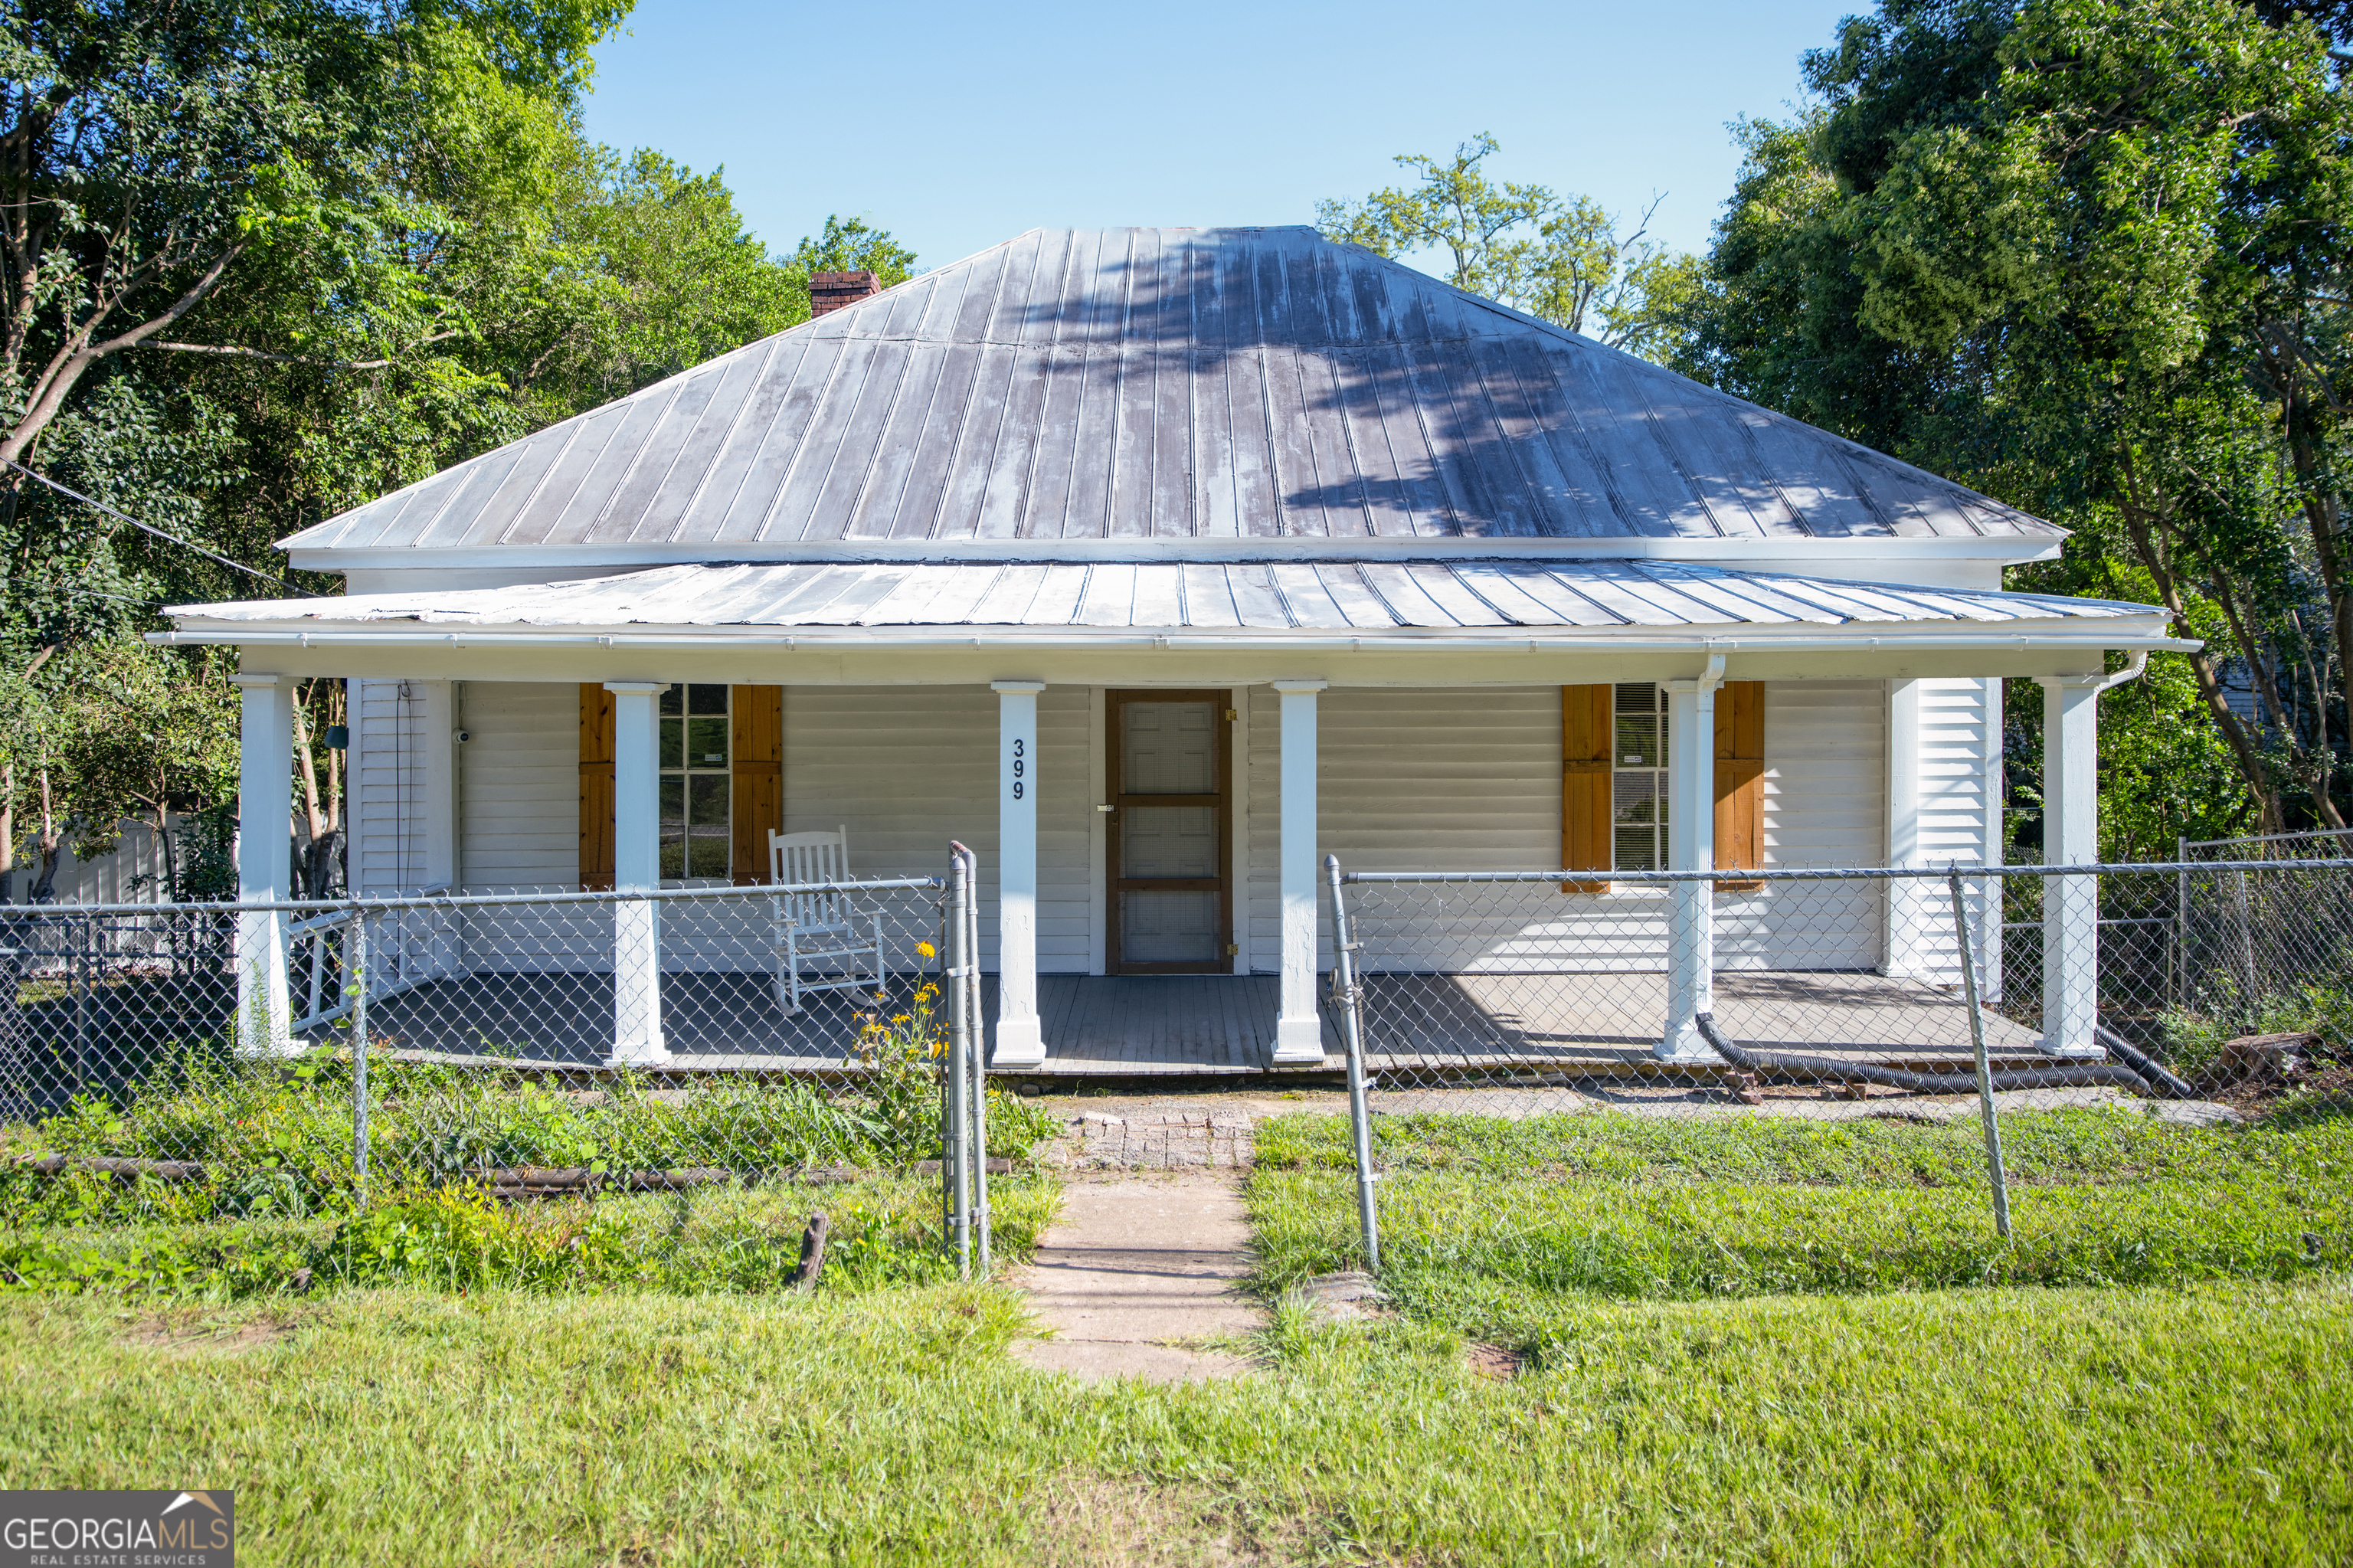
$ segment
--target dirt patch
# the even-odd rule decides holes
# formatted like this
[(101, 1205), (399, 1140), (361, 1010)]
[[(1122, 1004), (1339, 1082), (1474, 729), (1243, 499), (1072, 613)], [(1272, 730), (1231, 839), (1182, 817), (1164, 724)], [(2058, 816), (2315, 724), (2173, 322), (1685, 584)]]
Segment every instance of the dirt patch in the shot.
[(1029, 1499), (1039, 1510), (1040, 1551), (1035, 1561), (1047, 1568), (1218, 1568), (1326, 1560), (1316, 1546), (1325, 1532), (1297, 1517), (1269, 1516), (1206, 1486), (1155, 1483), (1142, 1479), (1066, 1475), (1045, 1484)]
[(130, 1325), (119, 1340), (126, 1347), (174, 1357), (203, 1357), (243, 1354), (272, 1348), (290, 1338), (297, 1324), (293, 1319), (280, 1317), (214, 1320), (192, 1314), (145, 1317)]
[(1465, 1347), (1464, 1359), (1470, 1370), (1481, 1376), (1497, 1381), (1509, 1381), (1516, 1377), (1522, 1369), (1522, 1360), (1517, 1354), (1503, 1347), (1490, 1343), (1473, 1341)]

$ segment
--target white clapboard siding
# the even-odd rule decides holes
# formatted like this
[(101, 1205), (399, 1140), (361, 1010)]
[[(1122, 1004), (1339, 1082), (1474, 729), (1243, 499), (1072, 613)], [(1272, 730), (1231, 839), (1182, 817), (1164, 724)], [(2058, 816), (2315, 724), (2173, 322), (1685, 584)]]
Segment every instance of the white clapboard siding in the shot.
[[(1559, 858), (1560, 694), (1557, 687), (1535, 688), (1334, 689), (1317, 697), (1318, 860), (1334, 853), (1348, 870), (1525, 870), (1552, 866)], [(1248, 941), (1254, 969), (1273, 971), (1280, 964), (1280, 697), (1269, 688), (1247, 693), (1250, 871)], [(1461, 892), (1450, 906), (1448, 952), (1462, 952), (1470, 931), (1485, 929), (1504, 906), (1526, 910), (1538, 895), (1524, 888)], [(1418, 961), (1442, 963), (1431, 931), (1413, 939)], [(1320, 921), (1319, 963), (1329, 966), (1328, 908)], [(1496, 929), (1516, 931), (1520, 923), (1506, 914)], [(1398, 951), (1389, 967), (1401, 967), (1407, 956)]]
[[(1763, 821), (1764, 863), (1768, 867), (1875, 866), (1883, 859), (1886, 723), (1885, 684), (1880, 681), (1767, 683)], [(1717, 899), (1716, 960), (1721, 969), (1868, 969), (1880, 961), (1882, 886), (1873, 882), (1769, 885), (1756, 893), (1722, 893)]]
[[(2001, 686), (1999, 680), (1922, 679), (1909, 683), (1916, 717), (1916, 753), (1911, 776), (1913, 824), (1905, 852), (1911, 863), (1927, 865), (1989, 863), (2001, 859)], [(1891, 885), (1886, 894), (1888, 971), (1939, 984), (1959, 983), (1948, 889), (1943, 882), (1907, 882)], [(1999, 975), (1999, 920), (1984, 917), (1990, 896), (1981, 885), (1967, 889), (1981, 937), (1980, 962), (1988, 975)]]
[[(1039, 767), (1036, 774), (1039, 820), (1038, 967), (1041, 972), (1084, 974), (1091, 969), (1094, 866), (1092, 827), (1097, 801), (1094, 785), (1095, 707), (1091, 688), (1060, 685), (1039, 694), (1038, 711)], [(995, 883), (991, 880), (983, 910), (985, 960), (994, 965)], [(958, 811), (960, 821), (987, 815), (993, 842), (995, 812), (991, 800), (982, 798)]]
[[(785, 769), (786, 832), (847, 829), (854, 874), (863, 877), (944, 875), (950, 840), (959, 840), (974, 850), (979, 861), (983, 963), (995, 965), (998, 843), (995, 785), (999, 698), (985, 686), (885, 686), (881, 687), (787, 687), (785, 696)], [(1086, 965), (1086, 692), (1072, 688), (1051, 688), (1039, 698), (1039, 817), (1040, 967), (1083, 970)]]
[[(1330, 853), (1353, 871), (1539, 870), (1559, 863), (1559, 688), (1331, 691), (1319, 697), (1319, 858)], [(1621, 887), (1603, 895), (1563, 895), (1549, 885), (1463, 885), (1444, 890), (1364, 889), (1358, 898), (1368, 957), (1380, 968), (1461, 969), (1658, 969), (1664, 963), (1667, 901), (1661, 891)], [(1878, 864), (1883, 837), (1884, 688), (1880, 682), (1769, 683), (1767, 693), (1764, 833), (1767, 865)], [(1871, 883), (1719, 895), (1718, 955), (1725, 968), (1864, 969), (1878, 961), (1878, 892)], [(1250, 701), (1250, 943), (1254, 969), (1272, 969), (1279, 957), (1279, 705), (1272, 693), (1253, 690)], [(1328, 918), (1318, 962), (1329, 963)]]
[(574, 683), (471, 682), (459, 693), (459, 723), (470, 737), (462, 746), (460, 803), (462, 878), (470, 893), (500, 890), (568, 891), (578, 886), (578, 687)]
[(453, 778), (451, 690), (449, 683), (356, 680), (349, 683), (351, 720), (349, 864), (353, 889), (381, 895), (448, 883), (455, 870), (450, 815)]
[(1920, 681), (1920, 842), (1923, 859), (1930, 863), (1984, 863), (2000, 859), (2000, 780), (2001, 690), (2000, 680), (1926, 679)]

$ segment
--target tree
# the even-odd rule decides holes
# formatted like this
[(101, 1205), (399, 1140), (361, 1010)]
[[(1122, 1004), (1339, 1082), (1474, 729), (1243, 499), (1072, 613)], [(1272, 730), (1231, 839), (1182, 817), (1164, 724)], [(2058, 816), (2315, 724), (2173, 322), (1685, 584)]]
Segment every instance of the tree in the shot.
[(1408, 154), (1394, 160), (1420, 176), (1411, 187), (1384, 187), (1358, 203), (1324, 200), (1318, 204), (1318, 225), (1327, 236), (1391, 257), (1441, 250), (1451, 261), (1448, 282), (1631, 352), (1660, 355), (1676, 341), (1689, 300), (1700, 286), (1697, 263), (1646, 238), (1656, 198), (1628, 231), (1599, 205), (1584, 196), (1561, 197), (1546, 186), (1492, 182), (1480, 165), (1501, 146), (1484, 132), (1459, 147), (1450, 161)]
[[(334, 588), (331, 577), (290, 582), (273, 542), (301, 526), (807, 318), (811, 269), (866, 266), (901, 281), (915, 260), (879, 228), (837, 218), (783, 258), (746, 233), (719, 170), (701, 175), (648, 150), (624, 155), (584, 138), (577, 113), (594, 45), (628, 9), (617, 0), (202, 0), (191, 5), (0, 0), (0, 241), (12, 241), (0, 317), (13, 358), (0, 359), (0, 429), (17, 432), (26, 468), (187, 543), (166, 543), (9, 469), (0, 482), (0, 871), (26, 834), (37, 854), (110, 842), (122, 816), (221, 806), (214, 745), (228, 729), (133, 788), (134, 737), (180, 734), (195, 706), (235, 712), (207, 656), (139, 645), (161, 604)], [(309, 742), (338, 718), (334, 682), (304, 690), (295, 786), (313, 842), (332, 842), (339, 824), (340, 756)]]
[[(1805, 62), (1820, 106), (1794, 125), (1743, 124), (1748, 164), (1716, 234), (1696, 322), (1678, 351), (1678, 368), (1957, 476), (2076, 529), (2062, 564), (2021, 574), (2030, 587), (2127, 581), (2210, 645), (2181, 665), (2193, 694), (2177, 773), (2218, 741), (2267, 828), (2284, 827), (2294, 811), (2341, 825), (2346, 672), (2353, 647), (2340, 475), (2353, 387), (2346, 334), (2346, 246), (2353, 238), (2352, 125), (2330, 34), (2297, 12), (2208, 0), (2033, 0), (2021, 7), (1967, 0), (1892, 0)], [(2253, 683), (2260, 717), (2245, 722), (2229, 701), (2234, 671)], [(2344, 6), (2325, 19), (2343, 37)]]
[(913, 276), (915, 255), (896, 242), (888, 232), (871, 228), (861, 218), (842, 219), (829, 214), (818, 237), (804, 237), (786, 264), (796, 273), (805, 292), (809, 274), (820, 271), (870, 270), (875, 273), (881, 287), (890, 288)]

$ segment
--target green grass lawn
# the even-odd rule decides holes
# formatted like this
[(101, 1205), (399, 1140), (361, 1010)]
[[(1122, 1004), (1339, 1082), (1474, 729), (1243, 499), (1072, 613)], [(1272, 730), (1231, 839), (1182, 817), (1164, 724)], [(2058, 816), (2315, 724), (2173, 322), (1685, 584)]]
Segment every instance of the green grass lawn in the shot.
[[(11, 1486), (234, 1486), (250, 1563), (2341, 1563), (2353, 1560), (2353, 1273), (2348, 1272), (2347, 1123), (2205, 1131), (2103, 1112), (2009, 1117), (2019, 1238), (1994, 1241), (1973, 1125), (1407, 1118), (1381, 1123), (1388, 1277), (1400, 1310), (1371, 1328), (1316, 1325), (1281, 1288), (1353, 1259), (1355, 1221), (1343, 1123), (1294, 1117), (1264, 1127), (1248, 1191), (1273, 1308), (1254, 1377), (1200, 1386), (1090, 1385), (1026, 1369), (1006, 1352), (1025, 1327), (1018, 1295), (941, 1281), (934, 1186), (886, 1173), (841, 1188), (762, 1185), (515, 1209), (422, 1191), (355, 1217), (136, 1225), (21, 1224), (0, 1245), (80, 1261), (0, 1298), (0, 1473)], [(823, 1207), (842, 1225), (839, 1268), (815, 1297), (776, 1290), (806, 1211)], [(1019, 1254), (1052, 1213), (1050, 1180), (999, 1184), (1000, 1254)], [(1509, 1349), (1517, 1376), (1482, 1375), (1473, 1343)], [(308, 1296), (284, 1283), (304, 1259), (319, 1277)]]
[[(1681, 1298), (2017, 1285), (2142, 1285), (2231, 1278), (2282, 1280), (2353, 1266), (2353, 1120), (2334, 1118), (2288, 1130), (2187, 1128), (2113, 1111), (2049, 1111), (2004, 1118), (2014, 1235), (2006, 1244), (1994, 1233), (1977, 1126), (1572, 1115), (1511, 1122), (1469, 1117), (1417, 1117), (1378, 1122), (1384, 1277), (1409, 1302), (1460, 1299), (1489, 1286), (1626, 1298)], [(1361, 1264), (1355, 1195), (1340, 1118), (1296, 1117), (1264, 1128), (1250, 1192), (1267, 1277), (1278, 1284)]]
[(1090, 1386), (1026, 1371), (1005, 1358), (1019, 1309), (1001, 1288), (945, 1286), (824, 1298), (353, 1291), (313, 1302), (167, 1308), (91, 1298), (19, 1299), (0, 1319), (0, 1466), (13, 1486), (235, 1486), (251, 1563), (1124, 1563), (1239, 1560), (1414, 1563), (2337, 1563), (2353, 1554), (2352, 1298), (2341, 1279), (2155, 1290), (2011, 1290), (1682, 1303), (1553, 1299), (1538, 1305), (1550, 1348), (1520, 1379), (1495, 1383), (1467, 1370), (1450, 1330), (1409, 1316), (1372, 1332), (1289, 1328), (1262, 1376), (1200, 1387)]

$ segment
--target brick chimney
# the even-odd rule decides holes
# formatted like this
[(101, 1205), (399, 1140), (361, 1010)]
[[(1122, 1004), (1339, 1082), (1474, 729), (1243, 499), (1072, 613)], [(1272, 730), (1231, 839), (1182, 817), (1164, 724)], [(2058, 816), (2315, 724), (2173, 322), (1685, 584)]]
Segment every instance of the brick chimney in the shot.
[(858, 302), (881, 291), (879, 280), (873, 271), (861, 270), (849, 271), (820, 271), (810, 274), (810, 318), (814, 319)]

